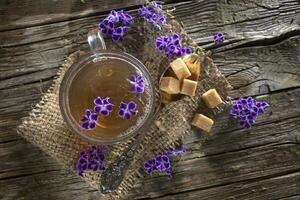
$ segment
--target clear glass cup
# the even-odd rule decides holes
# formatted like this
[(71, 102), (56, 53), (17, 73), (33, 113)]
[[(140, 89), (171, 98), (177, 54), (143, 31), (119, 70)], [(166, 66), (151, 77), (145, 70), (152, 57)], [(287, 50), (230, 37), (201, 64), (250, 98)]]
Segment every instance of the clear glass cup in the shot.
[[(81, 58), (67, 70), (61, 84), (59, 94), (59, 103), (62, 115), (65, 122), (72, 132), (77, 134), (87, 141), (96, 144), (112, 144), (126, 140), (146, 130), (149, 126), (153, 119), (155, 107), (155, 90), (149, 73), (146, 67), (135, 57), (129, 54), (121, 52), (113, 52), (106, 49), (106, 46), (102, 37), (98, 31), (93, 31), (88, 34), (88, 42), (91, 50), (92, 51), (85, 56)], [(103, 134), (92, 131), (87, 131), (82, 128), (79, 123), (78, 117), (76, 118), (73, 111), (78, 107), (73, 106), (72, 102), (74, 95), (72, 96), (74, 85), (76, 81), (81, 76), (83, 77), (85, 72), (88, 73), (88, 70), (92, 69), (91, 65), (95, 64), (101, 68), (101, 63), (110, 59), (117, 60), (128, 63), (142, 74), (147, 84), (147, 110), (145, 110), (142, 116), (131, 128), (116, 135)], [(115, 105), (113, 109), (118, 109), (119, 105)], [(87, 91), (82, 90), (78, 93), (84, 93)], [(113, 125), (113, 121), (109, 123)], [(88, 77), (92, 79), (94, 77)], [(113, 90), (109, 92), (114, 92)], [(139, 117), (138, 115), (134, 117)]]

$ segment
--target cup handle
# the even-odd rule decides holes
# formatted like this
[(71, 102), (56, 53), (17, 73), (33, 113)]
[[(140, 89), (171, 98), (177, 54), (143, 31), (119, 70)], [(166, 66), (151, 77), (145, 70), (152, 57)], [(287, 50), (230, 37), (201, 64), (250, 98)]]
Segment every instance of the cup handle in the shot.
[(89, 30), (87, 38), (88, 42), (91, 52), (93, 52), (95, 54), (99, 54), (101, 50), (106, 49), (106, 46), (103, 38), (99, 31), (96, 29), (94, 29), (90, 31)]

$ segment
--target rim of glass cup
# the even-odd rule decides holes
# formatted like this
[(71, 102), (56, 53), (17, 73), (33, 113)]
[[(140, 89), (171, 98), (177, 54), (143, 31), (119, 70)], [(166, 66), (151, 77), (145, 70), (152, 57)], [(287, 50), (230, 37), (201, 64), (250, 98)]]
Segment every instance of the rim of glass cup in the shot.
[[(96, 144), (113, 144), (124, 141), (128, 139), (132, 138), (137, 135), (137, 134), (146, 130), (154, 119), (155, 103), (155, 91), (153, 83), (150, 74), (148, 70), (143, 63), (133, 56), (127, 53), (110, 51), (105, 50), (101, 50), (96, 54), (88, 54), (80, 59), (76, 63), (72, 64), (65, 74), (59, 89), (59, 106), (64, 120), (68, 127), (73, 132), (79, 135), (83, 139), (91, 143)], [(92, 62), (98, 59), (104, 59), (108, 57), (113, 57), (121, 59), (124, 59), (131, 64), (137, 67), (143, 73), (144, 77), (148, 80), (149, 84), (150, 94), (150, 109), (145, 118), (139, 127), (125, 135), (114, 138), (109, 140), (103, 139), (97, 139), (89, 136), (85, 134), (85, 131), (81, 129), (78, 125), (76, 125), (72, 119), (69, 105), (68, 104), (68, 99), (69, 89), (71, 84), (73, 80), (80, 71), (85, 67), (85, 63)]]

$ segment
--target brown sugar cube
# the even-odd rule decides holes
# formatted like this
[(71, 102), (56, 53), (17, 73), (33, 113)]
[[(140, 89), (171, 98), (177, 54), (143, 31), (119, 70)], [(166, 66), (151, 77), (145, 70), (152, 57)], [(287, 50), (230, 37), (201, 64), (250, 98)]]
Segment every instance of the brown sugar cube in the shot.
[(193, 122), (192, 120), (192, 125), (201, 129), (207, 132), (210, 132), (211, 129), (213, 124), (214, 124), (214, 121), (211, 119), (201, 114), (196, 114), (194, 117)]
[(184, 59), (184, 61), (188, 68), (191, 73), (191, 77), (189, 79), (197, 81), (199, 78), (200, 77), (201, 63), (198, 55), (193, 54)]
[(190, 76), (191, 76), (191, 74), (188, 68), (185, 63), (181, 58), (178, 58), (176, 59), (170, 63), (172, 69), (176, 75), (179, 80), (181, 80)]
[(195, 96), (195, 94), (197, 87), (197, 83), (198, 82), (194, 81), (188, 79), (184, 79), (182, 84), (181, 91), (180, 93), (186, 95), (191, 96)]
[(176, 94), (180, 93), (180, 81), (178, 79), (171, 77), (162, 77), (160, 81), (160, 87), (159, 85), (160, 90), (161, 90), (169, 94)]
[(215, 89), (211, 89), (209, 90), (202, 95), (202, 98), (207, 106), (207, 107), (212, 108), (213, 108), (220, 104), (221, 102), (222, 104), (222, 100), (221, 98)]
[(163, 91), (160, 91), (161, 102), (164, 104), (166, 104), (166, 105), (170, 103), (171, 101), (172, 103), (172, 95), (167, 93)]

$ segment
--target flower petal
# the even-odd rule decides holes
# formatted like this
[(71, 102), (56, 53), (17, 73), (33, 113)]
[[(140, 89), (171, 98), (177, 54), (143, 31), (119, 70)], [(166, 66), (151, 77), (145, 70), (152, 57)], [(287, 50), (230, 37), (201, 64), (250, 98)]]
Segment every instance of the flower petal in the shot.
[(105, 106), (108, 111), (112, 111), (113, 108), (111, 107), (113, 107), (112, 104), (109, 104)]
[(110, 113), (106, 110), (102, 110), (100, 113), (105, 116), (108, 116), (109, 114)]
[(96, 122), (93, 121), (92, 123), (91, 121), (89, 125), (90, 129), (94, 129), (96, 126)]
[(135, 82), (136, 82), (137, 79), (135, 75), (131, 75), (130, 77), (130, 81)]
[(89, 130), (90, 129), (89, 126), (89, 122), (85, 122), (87, 123), (83, 123), (81, 127), (84, 129)]
[(128, 108), (129, 110), (133, 110), (136, 109), (136, 105), (137, 106), (135, 102), (131, 101), (130, 103), (129, 101)]
[(133, 84), (130, 89), (129, 92), (136, 93), (137, 91), (137, 85), (135, 84)]
[(130, 119), (131, 115), (129, 113), (125, 113), (125, 117), (126, 119)]
[(92, 119), (90, 120), (97, 121), (98, 117), (98, 115), (94, 113), (93, 113), (90, 118)]
[(127, 105), (128, 106), (126, 103), (122, 102), (121, 102), (119, 108), (122, 109), (127, 109)]
[(98, 97), (94, 99), (94, 104), (97, 105), (102, 105), (102, 101), (101, 97)]
[(98, 113), (100, 112), (101, 108), (100, 106), (95, 106), (94, 109), (95, 112)]
[(87, 109), (86, 112), (86, 117), (88, 117), (92, 114), (91, 110)]
[(138, 85), (137, 87), (136, 85), (136, 92), (139, 93), (143, 93), (144, 91), (144, 87), (142, 85), (142, 87)]
[(120, 117), (124, 118), (125, 112), (124, 110), (120, 110), (119, 113), (118, 113)]

